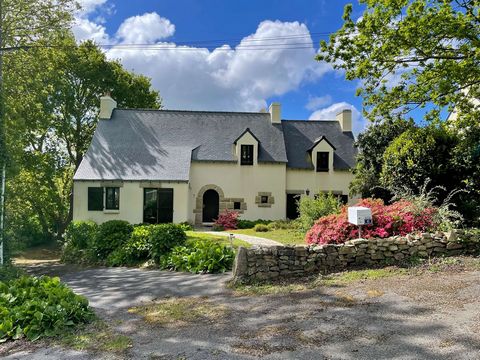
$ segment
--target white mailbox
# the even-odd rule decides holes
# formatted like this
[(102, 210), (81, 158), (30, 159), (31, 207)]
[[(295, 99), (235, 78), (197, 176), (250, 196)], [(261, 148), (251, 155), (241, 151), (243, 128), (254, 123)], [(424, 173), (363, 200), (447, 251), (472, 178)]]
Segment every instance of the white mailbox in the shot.
[(372, 224), (372, 217), (371, 210), (370, 208), (362, 207), (349, 207), (348, 210), (348, 221), (353, 224), (361, 226), (362, 225), (368, 225)]

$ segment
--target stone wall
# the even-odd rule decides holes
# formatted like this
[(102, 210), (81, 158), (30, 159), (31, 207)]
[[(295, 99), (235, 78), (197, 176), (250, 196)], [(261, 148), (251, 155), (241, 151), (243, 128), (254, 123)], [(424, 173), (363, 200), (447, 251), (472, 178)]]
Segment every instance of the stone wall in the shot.
[(384, 239), (362, 239), (352, 240), (342, 244), (336, 244), (305, 246), (284, 246), (239, 248), (235, 262), (233, 273), (235, 281), (243, 281), (262, 280), (300, 276), (305, 276), (317, 273), (330, 273), (354, 267), (377, 267), (400, 262), (413, 257), (424, 257), (451, 256), (463, 254), (478, 254), (480, 250), (480, 232), (467, 232), (458, 230), (454, 232), (438, 232), (434, 234), (426, 233), (403, 237), (397, 236)]

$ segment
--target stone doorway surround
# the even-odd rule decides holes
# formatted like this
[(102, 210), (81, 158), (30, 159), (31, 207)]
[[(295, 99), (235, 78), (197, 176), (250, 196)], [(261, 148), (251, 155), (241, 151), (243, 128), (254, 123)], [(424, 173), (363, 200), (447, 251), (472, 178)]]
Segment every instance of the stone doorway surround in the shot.
[(236, 210), (240, 214), (247, 210), (247, 205), (243, 198), (225, 198), (223, 190), (218, 186), (213, 184), (209, 184), (202, 187), (198, 192), (196, 196), (196, 203), (195, 208), (193, 211), (195, 215), (195, 224), (198, 225), (202, 224), (203, 216), (203, 197), (204, 193), (208, 190), (215, 190), (219, 195), (219, 211), (221, 212), (226, 209), (233, 211), (235, 202), (240, 202), (240, 209)]

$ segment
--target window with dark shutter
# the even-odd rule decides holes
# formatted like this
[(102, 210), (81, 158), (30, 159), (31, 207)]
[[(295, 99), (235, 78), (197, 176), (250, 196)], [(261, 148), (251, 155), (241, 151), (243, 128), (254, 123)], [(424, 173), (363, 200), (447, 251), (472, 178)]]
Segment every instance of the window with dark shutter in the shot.
[(317, 152), (317, 162), (316, 171), (319, 172), (328, 172), (329, 170), (329, 152)]
[(253, 165), (253, 158), (254, 146), (252, 145), (241, 145), (241, 165)]
[(105, 188), (105, 209), (108, 210), (119, 210), (119, 192), (120, 188), (116, 187), (109, 187)]
[(88, 211), (103, 211), (103, 188), (101, 187), (88, 187)]

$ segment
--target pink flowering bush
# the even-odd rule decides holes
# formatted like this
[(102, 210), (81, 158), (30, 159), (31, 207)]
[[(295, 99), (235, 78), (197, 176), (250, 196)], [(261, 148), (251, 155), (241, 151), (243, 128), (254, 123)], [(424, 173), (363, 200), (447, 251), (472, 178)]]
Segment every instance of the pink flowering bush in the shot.
[(230, 211), (226, 209), (221, 213), (220, 213), (213, 226), (214, 230), (232, 230), (237, 229), (238, 223), (238, 219), (239, 213), (234, 211)]
[[(405, 200), (398, 201), (390, 205), (385, 205), (382, 200), (374, 199), (362, 199), (356, 205), (370, 208), (372, 212), (373, 224), (362, 227), (362, 238), (370, 238), (374, 237), (383, 238), (395, 235), (404, 235), (414, 232), (423, 232), (430, 231), (436, 228), (439, 224), (436, 223), (437, 208), (431, 206), (420, 208), (412, 202)], [(307, 244), (319, 244), (342, 243), (348, 240), (358, 238), (358, 227), (348, 222), (348, 207), (344, 206), (339, 214), (334, 214), (319, 218), (305, 236)]]

